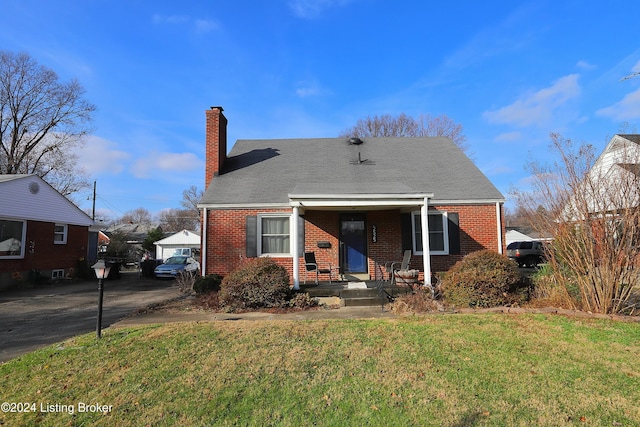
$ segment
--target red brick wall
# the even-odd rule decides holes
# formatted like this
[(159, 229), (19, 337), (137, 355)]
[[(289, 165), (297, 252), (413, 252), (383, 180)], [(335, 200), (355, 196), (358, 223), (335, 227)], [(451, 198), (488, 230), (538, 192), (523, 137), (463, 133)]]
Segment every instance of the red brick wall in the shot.
[[(276, 212), (291, 212), (287, 208), (278, 210), (226, 210), (208, 211), (207, 248), (207, 259), (206, 274), (215, 273), (225, 275), (237, 267), (245, 256), (245, 218), (259, 213)], [(498, 242), (495, 204), (478, 205), (435, 206), (430, 208), (459, 214), (461, 255), (431, 255), (432, 272), (446, 271), (466, 254), (482, 249), (498, 250)], [(376, 264), (381, 265), (388, 261), (403, 259), (400, 210), (367, 211), (366, 216), (367, 244), (369, 259), (369, 271), (372, 278), (376, 277)], [(315, 251), (317, 261), (321, 266), (330, 265), (339, 266), (339, 213), (328, 211), (307, 211), (304, 216), (305, 220), (305, 251)], [(277, 263), (286, 267), (293, 278), (292, 258), (273, 258)], [(411, 260), (411, 268), (423, 270), (422, 255), (414, 255)], [(300, 257), (299, 264), (301, 280), (304, 276), (304, 261)], [(331, 248), (317, 248), (317, 242), (330, 242)], [(376, 225), (376, 242), (372, 242), (372, 228)], [(503, 248), (504, 250), (504, 221), (502, 221)]]
[(64, 269), (66, 274), (70, 273), (69, 269), (75, 269), (79, 260), (87, 257), (88, 227), (68, 225), (67, 244), (54, 244), (54, 223), (31, 221), (27, 221), (27, 226), (24, 259), (0, 259), (0, 272), (11, 273), (19, 273), (26, 281), (30, 270), (34, 269), (49, 273), (54, 269)]
[[(449, 212), (457, 212), (459, 215), (460, 239), (460, 255), (435, 255), (431, 256), (431, 268), (434, 273), (448, 270), (458, 261), (468, 254), (479, 250), (486, 249), (498, 251), (498, 241), (496, 215), (496, 208), (495, 204), (490, 204), (486, 205), (474, 205), (440, 206), (436, 207), (437, 210)], [(422, 270), (422, 257), (419, 257), (413, 265)], [(504, 251), (504, 221), (501, 221), (502, 225), (502, 229), (503, 253)]]
[(211, 180), (221, 169), (226, 158), (227, 144), (227, 120), (222, 111), (222, 107), (211, 107), (211, 109), (206, 111), (205, 147), (206, 153), (205, 178), (205, 190), (209, 185)]
[[(207, 217), (206, 244), (207, 250), (206, 259), (205, 274), (216, 274), (225, 275), (237, 268), (246, 256), (245, 244), (246, 238), (246, 216), (254, 216), (259, 213), (280, 212), (290, 213), (291, 209), (263, 209), (257, 210), (244, 209), (240, 210), (207, 210)], [(292, 277), (292, 263), (291, 258), (273, 258), (276, 262), (288, 268)]]

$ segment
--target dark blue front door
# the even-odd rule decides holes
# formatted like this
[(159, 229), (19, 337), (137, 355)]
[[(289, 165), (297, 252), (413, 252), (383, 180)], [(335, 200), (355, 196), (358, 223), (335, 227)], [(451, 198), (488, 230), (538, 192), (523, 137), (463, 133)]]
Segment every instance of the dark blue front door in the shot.
[(366, 250), (366, 231), (364, 215), (350, 215), (348, 216), (342, 216), (340, 222), (340, 228), (341, 270), (345, 273), (367, 273)]

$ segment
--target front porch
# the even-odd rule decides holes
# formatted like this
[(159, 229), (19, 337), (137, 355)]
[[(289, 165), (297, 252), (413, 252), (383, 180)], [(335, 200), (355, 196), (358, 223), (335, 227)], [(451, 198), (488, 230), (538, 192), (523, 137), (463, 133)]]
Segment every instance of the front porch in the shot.
[(398, 296), (411, 293), (413, 289), (407, 285), (398, 285), (385, 281), (366, 280), (357, 282), (341, 281), (337, 282), (319, 281), (318, 284), (313, 283), (301, 284), (299, 292), (307, 292), (312, 298), (317, 298), (322, 302), (331, 305), (338, 304), (342, 306), (374, 306), (379, 305), (383, 306)]
[[(418, 243), (414, 244), (413, 253), (421, 258), (417, 266), (426, 285), (431, 285), (431, 267), (428, 214), (429, 200), (434, 194), (413, 192), (407, 186), (400, 186), (396, 183), (390, 183), (378, 193), (359, 193), (345, 185), (317, 188), (310, 185), (298, 185), (293, 193), (288, 195), (291, 208), (291, 235), (304, 237), (291, 239), (293, 289), (301, 289), (304, 264), (301, 260), (304, 253), (312, 252), (319, 257), (317, 265), (325, 268), (337, 268), (340, 273), (355, 276), (368, 283), (367, 289), (376, 289), (383, 295), (384, 288), (369, 279), (380, 279), (379, 269), (401, 255), (407, 244), (417, 239)], [(415, 226), (419, 233), (403, 226), (403, 216), (411, 218), (411, 213), (417, 218)], [(407, 242), (403, 233), (410, 233)]]

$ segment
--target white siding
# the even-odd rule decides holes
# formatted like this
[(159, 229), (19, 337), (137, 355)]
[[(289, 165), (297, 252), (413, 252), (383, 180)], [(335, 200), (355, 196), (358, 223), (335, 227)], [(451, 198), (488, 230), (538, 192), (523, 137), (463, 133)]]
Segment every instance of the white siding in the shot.
[(1, 176), (5, 179), (0, 180), (0, 217), (7, 218), (24, 219), (38, 221), (87, 226), (93, 225), (91, 218), (39, 177), (34, 175), (20, 175), (13, 177)]

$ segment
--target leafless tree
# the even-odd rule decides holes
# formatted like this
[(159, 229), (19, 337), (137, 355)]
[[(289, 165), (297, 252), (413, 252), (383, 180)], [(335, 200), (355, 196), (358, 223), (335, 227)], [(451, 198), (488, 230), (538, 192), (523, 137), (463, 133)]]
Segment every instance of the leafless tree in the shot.
[(120, 222), (123, 223), (150, 225), (153, 221), (153, 216), (146, 208), (140, 207), (133, 210), (127, 212), (121, 217)]
[(200, 230), (201, 224), (201, 213), (198, 207), (198, 204), (202, 198), (204, 191), (199, 189), (195, 186), (191, 186), (187, 189), (182, 192), (183, 198), (180, 203), (183, 209), (189, 211), (191, 216), (197, 221), (192, 229), (193, 230)]
[(537, 231), (549, 233), (553, 236), (549, 258), (554, 286), (562, 287), (566, 296), (572, 296), (572, 289), (577, 289), (573, 299), (574, 306), (593, 312), (604, 313), (627, 312), (634, 309), (631, 298), (634, 286), (640, 281), (638, 249), (640, 238), (640, 142), (614, 137), (603, 155), (596, 157), (593, 146), (586, 144), (577, 144), (557, 134), (551, 134), (551, 152), (558, 160), (545, 164), (533, 162), (529, 164), (532, 180), (532, 190), (527, 192), (513, 192), (518, 206), (526, 212)]
[(469, 148), (466, 137), (463, 133), (462, 125), (455, 123), (452, 119), (445, 115), (434, 116), (430, 114), (422, 114), (417, 119), (402, 113), (400, 115), (394, 116), (387, 114), (379, 116), (368, 117), (357, 121), (356, 125), (342, 132), (339, 136), (348, 138), (351, 137), (446, 137), (450, 139), (461, 149), (469, 154)]
[(83, 139), (90, 131), (89, 125), (96, 107), (83, 98), (85, 91), (77, 81), (61, 82), (55, 72), (39, 64), (26, 53), (14, 53), (0, 50), (0, 173), (8, 174), (33, 173), (39, 175), (65, 196), (89, 186), (85, 172), (77, 167), (77, 158), (73, 151), (84, 143)]
[(199, 232), (200, 226), (200, 219), (199, 214), (195, 214), (193, 210), (181, 209), (175, 209), (171, 209), (163, 210), (157, 215), (160, 222), (160, 225), (165, 232), (178, 232), (185, 229)]
[(199, 212), (198, 205), (203, 195), (203, 190), (199, 190), (196, 186), (191, 186), (182, 192), (183, 198), (180, 203), (184, 209), (192, 211), (199, 216)]

